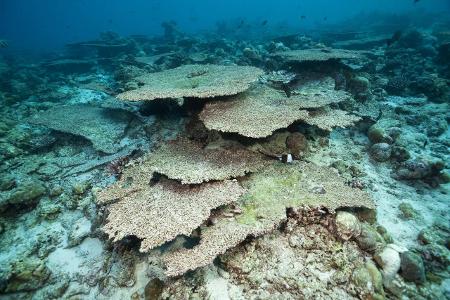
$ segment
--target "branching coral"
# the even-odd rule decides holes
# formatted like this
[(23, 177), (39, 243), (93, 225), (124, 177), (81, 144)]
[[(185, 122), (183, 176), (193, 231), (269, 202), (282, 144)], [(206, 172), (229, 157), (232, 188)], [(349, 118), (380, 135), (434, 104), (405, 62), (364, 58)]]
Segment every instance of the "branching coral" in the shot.
[(356, 59), (361, 57), (361, 54), (359, 52), (350, 50), (338, 49), (322, 48), (324, 49), (315, 49), (295, 50), (279, 52), (275, 53), (274, 55), (288, 62), (296, 62), (298, 63), (312, 61), (327, 61), (333, 59)]
[(260, 68), (246, 66), (197, 65), (185, 65), (177, 68), (155, 73), (149, 73), (136, 79), (144, 85), (136, 90), (128, 91), (118, 95), (117, 97), (123, 100), (136, 101), (184, 97), (201, 98), (210, 98), (218, 96), (222, 96), (235, 95), (248, 89), (251, 83), (256, 81), (263, 72)]
[(237, 245), (250, 235), (257, 236), (270, 231), (286, 219), (286, 209), (303, 207), (312, 209), (321, 208), (333, 213), (337, 209), (343, 207), (361, 207), (373, 209), (374, 205), (371, 199), (365, 192), (347, 186), (335, 171), (329, 168), (317, 166), (311, 163), (297, 162), (291, 165), (276, 163), (259, 173), (252, 174), (250, 178), (243, 183), (247, 191), (240, 199), (239, 204), (242, 209), (242, 214), (233, 219), (225, 218), (220, 218), (215, 225), (203, 229), (200, 244), (192, 249), (183, 249), (167, 254), (163, 259), (166, 265), (166, 274), (172, 277), (211, 263), (216, 256)]
[[(244, 191), (237, 181), (226, 181), (202, 184), (194, 186), (182, 185), (173, 181), (163, 180), (156, 184), (143, 186), (125, 196), (118, 202), (111, 204), (108, 209), (109, 215), (103, 229), (115, 242), (127, 236), (135, 236), (142, 240), (140, 251), (145, 252), (175, 238), (179, 235), (189, 235), (209, 217), (211, 210), (223, 205), (236, 201)], [(122, 198), (123, 194), (119, 187), (118, 195)]]

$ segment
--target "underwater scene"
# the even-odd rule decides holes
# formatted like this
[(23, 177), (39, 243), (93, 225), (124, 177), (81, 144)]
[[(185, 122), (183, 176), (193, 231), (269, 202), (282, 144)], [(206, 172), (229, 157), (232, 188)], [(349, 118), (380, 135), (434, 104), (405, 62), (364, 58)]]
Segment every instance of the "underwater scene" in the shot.
[(45, 299), (217, 300), (352, 299), (450, 299), (450, 109), (450, 1), (446, 0), (195, 0), (66, 0), (0, 0), (0, 300)]

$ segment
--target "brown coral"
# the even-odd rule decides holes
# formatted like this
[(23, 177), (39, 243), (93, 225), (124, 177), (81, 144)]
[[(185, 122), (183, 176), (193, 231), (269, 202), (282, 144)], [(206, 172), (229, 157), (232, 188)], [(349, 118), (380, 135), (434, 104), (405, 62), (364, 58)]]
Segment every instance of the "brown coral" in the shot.
[(251, 83), (255, 82), (263, 72), (260, 68), (245, 66), (198, 65), (185, 65), (177, 68), (155, 73), (149, 73), (136, 79), (144, 85), (140, 88), (122, 93), (117, 96), (119, 99), (131, 101), (138, 101), (159, 99), (188, 97), (197, 98), (210, 98), (218, 96), (222, 96), (235, 95), (248, 89)]
[(120, 201), (109, 205), (107, 221), (102, 230), (110, 236), (115, 242), (127, 236), (135, 236), (142, 240), (140, 251), (145, 252), (175, 238), (179, 235), (189, 235), (209, 217), (211, 210), (223, 205), (236, 201), (244, 191), (237, 181), (223, 181), (194, 186), (182, 185), (173, 181), (163, 180), (153, 186), (147, 185), (129, 193), (125, 197), (120, 190), (116, 196), (123, 197)]

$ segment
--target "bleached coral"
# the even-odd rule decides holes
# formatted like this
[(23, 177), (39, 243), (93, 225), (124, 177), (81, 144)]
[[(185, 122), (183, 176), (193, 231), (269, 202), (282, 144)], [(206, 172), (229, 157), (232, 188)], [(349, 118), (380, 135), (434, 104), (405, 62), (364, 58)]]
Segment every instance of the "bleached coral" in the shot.
[(343, 181), (332, 169), (305, 162), (296, 162), (291, 165), (277, 163), (259, 173), (252, 174), (248, 180), (243, 183), (247, 191), (240, 199), (239, 204), (242, 210), (242, 214), (237, 216), (233, 219), (223, 217), (219, 219), (215, 225), (203, 229), (200, 244), (191, 249), (183, 249), (170, 253), (163, 257), (166, 267), (166, 275), (171, 276), (177, 276), (211, 263), (214, 258), (240, 243), (250, 235), (257, 236), (269, 232), (286, 219), (286, 208), (326, 209), (333, 214), (340, 207), (361, 207), (374, 209), (374, 204), (368, 195), (363, 191), (349, 187)]
[[(118, 241), (128, 236), (135, 236), (142, 240), (140, 251), (145, 252), (173, 239), (179, 235), (189, 235), (209, 217), (211, 210), (236, 201), (244, 191), (237, 181), (226, 181), (202, 184), (194, 186), (182, 185), (173, 181), (163, 180), (154, 185), (144, 185), (124, 197), (119, 201), (110, 205), (108, 211), (107, 222), (102, 229), (113, 241)], [(124, 196), (119, 190), (118, 196)]]
[(197, 98), (210, 98), (218, 96), (222, 96), (235, 95), (248, 89), (252, 83), (256, 81), (263, 72), (261, 69), (249, 66), (233, 66), (211, 65), (184, 65), (177, 68), (155, 73), (150, 73), (139, 77), (136, 79), (144, 85), (140, 88), (122, 93), (117, 96), (119, 99), (131, 101), (138, 101), (159, 99), (188, 97)]

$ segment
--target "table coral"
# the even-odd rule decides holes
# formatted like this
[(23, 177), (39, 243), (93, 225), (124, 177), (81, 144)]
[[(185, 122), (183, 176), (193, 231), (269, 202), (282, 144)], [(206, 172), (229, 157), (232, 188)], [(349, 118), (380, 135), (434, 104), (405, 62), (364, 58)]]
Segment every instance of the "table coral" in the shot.
[(252, 174), (249, 179), (243, 183), (247, 191), (240, 199), (238, 203), (242, 209), (242, 214), (233, 219), (225, 218), (218, 219), (216, 224), (203, 229), (200, 244), (191, 249), (183, 249), (167, 254), (163, 259), (166, 265), (166, 275), (171, 276), (177, 276), (189, 271), (209, 264), (216, 256), (224, 253), (229, 249), (236, 246), (250, 235), (257, 236), (270, 232), (286, 219), (286, 209), (300, 207), (314, 209), (321, 208), (333, 213), (339, 208), (346, 207), (358, 207), (374, 209), (374, 205), (368, 194), (358, 189), (354, 189), (346, 185), (336, 172), (329, 168), (321, 167), (311, 163), (296, 162), (291, 165), (276, 163), (259, 173)]
[(185, 65), (177, 68), (155, 73), (150, 73), (137, 78), (138, 81), (144, 85), (140, 88), (122, 93), (117, 96), (120, 100), (137, 101), (185, 97), (200, 98), (209, 98), (221, 96), (235, 95), (248, 89), (252, 83), (256, 81), (263, 72), (260, 68), (245, 66), (198, 65), (197, 65)]
[(135, 236), (142, 240), (140, 251), (145, 252), (173, 239), (179, 235), (189, 235), (205, 221), (210, 215), (210, 211), (220, 206), (234, 202), (244, 191), (237, 181), (223, 181), (194, 186), (182, 185), (173, 181), (163, 180), (152, 186), (148, 184), (122, 198), (119, 202), (111, 204), (108, 208), (107, 222), (102, 229), (113, 241), (118, 241), (128, 236)]
[(259, 138), (271, 135), (275, 130), (287, 127), (297, 121), (301, 120), (324, 129), (328, 129), (332, 127), (345, 127), (359, 119), (338, 110), (332, 110), (331, 115), (325, 114), (310, 113), (305, 109), (317, 108), (344, 101), (351, 97), (348, 93), (334, 89), (334, 80), (329, 77), (317, 78), (308, 74), (301, 78), (289, 97), (282, 91), (264, 85), (260, 85), (248, 91), (221, 101), (208, 102), (199, 116), (207, 128), (225, 132), (234, 132), (248, 137)]
[(275, 53), (274, 56), (279, 57), (284, 60), (288, 62), (295, 62), (299, 63), (304, 62), (311, 62), (326, 61), (334, 59), (357, 59), (361, 57), (360, 53), (356, 51), (340, 49), (322, 48), (324, 49), (314, 49), (294, 50), (279, 52)]

